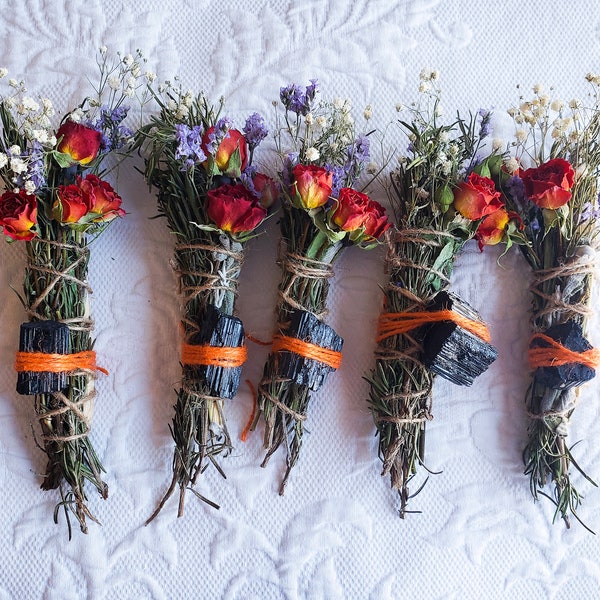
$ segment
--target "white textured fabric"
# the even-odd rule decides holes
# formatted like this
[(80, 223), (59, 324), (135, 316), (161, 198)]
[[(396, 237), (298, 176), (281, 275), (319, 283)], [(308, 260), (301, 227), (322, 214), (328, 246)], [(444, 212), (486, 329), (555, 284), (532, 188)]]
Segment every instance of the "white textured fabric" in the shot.
[[(528, 382), (525, 354), (528, 332), (528, 277), (525, 263), (512, 251), (497, 267), (498, 252), (467, 247), (455, 269), (454, 289), (470, 301), (488, 321), (500, 358), (469, 390), (438, 380), (427, 438), (427, 461), (434, 474), (411, 507), (423, 511), (400, 521), (388, 480), (381, 478), (373, 424), (366, 402), (369, 387), (362, 377), (372, 365), (374, 326), (382, 301), (383, 252), (349, 249), (339, 262), (330, 300), (330, 322), (345, 339), (345, 363), (311, 402), (304, 447), (283, 498), (276, 493), (285, 458), (279, 451), (262, 470), (261, 428), (244, 444), (238, 439), (253, 402), (246, 387), (226, 406), (236, 451), (223, 462), (227, 481), (210, 468), (200, 479), (199, 490), (222, 505), (218, 512), (190, 496), (184, 518), (177, 520), (173, 501), (149, 527), (143, 526), (169, 481), (173, 446), (168, 430), (178, 377), (178, 309), (170, 261), (172, 242), (162, 221), (152, 220), (156, 201), (134, 168), (122, 172), (119, 186), (128, 214), (94, 244), (90, 272), (99, 361), (111, 374), (100, 379), (92, 438), (106, 468), (111, 497), (104, 502), (90, 492), (90, 507), (103, 523), (68, 543), (63, 516), (57, 526), (51, 521), (56, 495), (38, 490), (45, 462), (32, 433), (32, 401), (15, 393), (12, 367), (23, 310), (13, 288), (21, 287), (23, 257), (17, 245), (0, 244), (0, 549), (0, 599), (155, 599), (180, 598), (275, 599), (510, 598), (596, 598), (600, 579), (600, 541), (575, 522), (571, 530), (552, 522), (552, 504), (532, 501), (520, 456), (526, 437), (524, 397)], [(426, 65), (441, 69), (445, 112), (494, 106), (502, 110), (518, 100), (517, 82), (527, 90), (538, 81), (555, 86), (566, 99), (584, 94), (584, 73), (598, 67), (600, 56), (600, 10), (595, 0), (581, 0), (557, 13), (543, 1), (409, 0), (141, 0), (131, 4), (115, 0), (3, 0), (0, 24), (0, 60), (14, 76), (24, 75), (31, 91), (51, 96), (62, 110), (79, 101), (95, 72), (94, 53), (101, 44), (127, 52), (140, 47), (162, 79), (179, 73), (185, 85), (227, 99), (228, 113), (236, 116), (259, 110), (271, 121), (272, 105), (281, 85), (318, 78), (325, 97), (349, 96), (357, 109), (372, 103), (377, 126), (396, 119), (395, 104), (414, 101), (419, 70)], [(273, 219), (266, 235), (252, 242), (244, 265), (238, 308), (247, 330), (260, 338), (270, 337), (279, 271), (275, 264), (277, 228)], [(600, 481), (600, 394), (595, 381), (584, 387), (570, 428), (576, 456), (593, 477)], [(573, 476), (585, 498), (580, 515), (593, 530), (600, 531), (600, 491), (577, 475)], [(267, 350), (253, 345), (242, 377), (258, 382)], [(596, 319), (590, 337), (598, 345), (600, 338)]]

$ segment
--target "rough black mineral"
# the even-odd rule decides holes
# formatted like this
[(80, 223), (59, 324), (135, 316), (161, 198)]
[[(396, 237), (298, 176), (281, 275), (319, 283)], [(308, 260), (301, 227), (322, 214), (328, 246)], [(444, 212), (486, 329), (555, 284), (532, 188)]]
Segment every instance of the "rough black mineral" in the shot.
[[(223, 313), (213, 305), (209, 305), (204, 312), (199, 331), (188, 342), (193, 345), (207, 345), (217, 347), (241, 347), (244, 342), (244, 332), (243, 325), (240, 319)], [(211, 394), (217, 397), (230, 399), (234, 397), (239, 387), (242, 367), (225, 367), (210, 365), (185, 365), (186, 375), (203, 381), (209, 389)]]
[[(423, 362), (431, 371), (456, 384), (470, 386), (476, 377), (485, 371), (497, 359), (497, 350), (492, 346), (477, 336), (464, 329), (452, 321), (444, 321), (428, 326), (423, 334)], [(451, 310), (474, 321), (483, 322), (478, 312), (467, 303), (454, 294), (447, 292), (439, 292), (427, 310), (432, 311)]]
[[(23, 323), (20, 328), (20, 336), (19, 351), (52, 354), (69, 354), (69, 330), (66, 324), (51, 320)], [(30, 395), (61, 391), (67, 384), (67, 373), (56, 373), (45, 371), (25, 371), (18, 373), (16, 389), (19, 394)]]
[[(328, 375), (334, 368), (316, 360), (304, 357), (290, 351), (282, 350), (277, 353), (277, 372), (282, 378), (291, 379), (297, 383), (308, 387), (313, 391), (317, 391), (324, 383)], [(294, 310), (291, 314), (290, 322), (283, 334), (289, 337), (293, 337), (319, 346), (324, 348), (338, 352), (342, 351), (343, 340), (332, 328), (320, 320), (313, 314), (300, 310)]]
[[(552, 389), (568, 389), (581, 384), (595, 377), (595, 370), (583, 364), (575, 362), (559, 366), (537, 367), (534, 376), (536, 381)], [(591, 345), (583, 335), (582, 327), (575, 321), (568, 322), (550, 327), (544, 333), (567, 349), (579, 353), (591, 349)], [(539, 339), (534, 339), (531, 347), (548, 347), (549, 345), (546, 341)]]

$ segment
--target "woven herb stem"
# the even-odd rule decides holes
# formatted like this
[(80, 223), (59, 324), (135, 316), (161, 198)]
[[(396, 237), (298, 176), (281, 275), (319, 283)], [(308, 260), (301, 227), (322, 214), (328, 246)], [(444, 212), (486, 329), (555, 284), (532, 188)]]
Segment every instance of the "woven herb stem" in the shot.
[[(69, 513), (75, 514), (83, 533), (87, 532), (86, 517), (96, 521), (86, 505), (85, 479), (93, 484), (102, 498), (108, 498), (108, 487), (100, 475), (104, 470), (88, 436), (93, 409), (95, 373), (83, 370), (67, 375), (67, 387), (60, 392), (39, 394), (35, 398), (35, 409), (41, 425), (43, 446), (48, 458), (45, 476), (41, 487), (45, 490), (60, 489), (62, 500), (55, 512), (55, 521), (61, 506), (65, 511), (70, 532)], [(31, 321), (54, 320), (68, 324), (71, 352), (75, 353), (92, 349), (91, 331), (93, 326), (89, 311), (87, 276), (89, 253), (84, 235), (50, 222), (38, 237), (27, 243), (27, 268), (25, 273), (24, 288), (27, 312)]]
[[(284, 331), (292, 310), (299, 308), (313, 314), (322, 320), (326, 313), (327, 298), (329, 290), (329, 279), (332, 275), (332, 264), (343, 248), (341, 242), (333, 242), (323, 233), (317, 229), (306, 211), (285, 204), (281, 221), (282, 240), (286, 249), (281, 261), (282, 267), (282, 277), (279, 287), (279, 300), (277, 306), (278, 329), (280, 333)], [(273, 453), (283, 444), (287, 449), (286, 470), (278, 492), (283, 495), (290, 473), (298, 460), (302, 444), (305, 419), (311, 395), (309, 387), (279, 376), (277, 353), (271, 353), (268, 358), (258, 392), (258, 405), (265, 422), (264, 445), (267, 453), (261, 466), (265, 467)], [(305, 258), (306, 271), (301, 267)]]
[[(409, 484), (417, 472), (419, 465), (425, 466), (425, 440), (426, 424), (432, 417), (432, 387), (435, 376), (420, 361), (421, 346), (417, 330), (381, 339), (376, 350), (376, 366), (370, 377), (370, 405), (379, 438), (379, 456), (383, 463), (382, 476), (390, 475), (391, 488), (398, 491), (400, 498), (400, 515), (403, 519), (408, 512), (407, 505), (411, 495)], [(462, 242), (448, 232), (420, 229), (407, 229), (388, 235), (388, 249), (385, 266), (390, 278), (384, 289), (386, 312), (423, 311), (436, 293), (447, 288), (456, 252)]]
[[(579, 395), (579, 388), (556, 389), (546, 386), (534, 373), (533, 380), (527, 393), (526, 402), (530, 421), (528, 429), (528, 441), (524, 451), (525, 473), (529, 476), (532, 495), (537, 499), (539, 495), (546, 495), (542, 490), (550, 480), (554, 489), (553, 500), (556, 506), (555, 517), (560, 516), (569, 528), (571, 514), (580, 522), (577, 511), (582, 499), (571, 481), (570, 468), (572, 464), (590, 483), (597, 485), (579, 466), (572, 456), (567, 440), (569, 421)], [(544, 332), (550, 327), (568, 322), (575, 322), (585, 329), (586, 319), (590, 312), (589, 306), (594, 265), (592, 255), (581, 247), (565, 264), (555, 266), (552, 258), (548, 258), (545, 269), (533, 272), (531, 289), (533, 310), (532, 327), (534, 333)]]
[[(202, 230), (192, 225), (193, 217), (177, 219), (176, 211), (168, 211), (169, 202), (162, 191), (159, 195), (159, 207), (167, 216), (170, 228), (181, 232), (175, 251), (173, 266), (178, 277), (180, 296), (182, 300), (182, 322), (184, 341), (188, 344), (198, 332), (204, 314), (208, 305), (213, 305), (226, 315), (233, 315), (242, 258), (242, 245), (226, 235)], [(204, 381), (195, 377), (193, 367), (184, 365), (181, 384), (174, 407), (175, 412), (170, 430), (175, 444), (173, 463), (173, 475), (170, 486), (147, 523), (155, 519), (178, 485), (179, 491), (178, 518), (183, 515), (187, 489), (212, 506), (218, 508), (216, 504), (193, 489), (198, 477), (210, 463), (214, 465), (224, 478), (224, 473), (216, 460), (217, 456), (230, 453), (232, 446), (224, 414), (223, 399), (214, 396)], [(185, 211), (186, 205), (182, 203), (178, 208)]]

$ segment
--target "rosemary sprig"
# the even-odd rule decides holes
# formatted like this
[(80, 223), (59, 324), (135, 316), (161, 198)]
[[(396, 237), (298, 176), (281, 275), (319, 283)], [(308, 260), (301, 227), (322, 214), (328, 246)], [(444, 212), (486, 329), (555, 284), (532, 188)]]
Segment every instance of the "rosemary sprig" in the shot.
[[(231, 129), (231, 122), (225, 117), (219, 118), (225, 101), (222, 97), (214, 108), (202, 93), (196, 96), (168, 83), (160, 93), (149, 88), (161, 111), (137, 131), (135, 147), (143, 154), (145, 163), (144, 175), (149, 185), (157, 190), (158, 211), (175, 237), (175, 253), (173, 265), (179, 281), (179, 291), (183, 305), (182, 318), (183, 337), (186, 343), (193, 343), (209, 307), (214, 307), (224, 315), (234, 315), (238, 281), (245, 242), (255, 235), (254, 230), (266, 216), (266, 200), (251, 183), (255, 172), (250, 166), (255, 148), (266, 135), (262, 118), (256, 114), (247, 119), (243, 138), (239, 131)], [(197, 372), (195, 366), (183, 364), (182, 383), (178, 390), (174, 416), (170, 429), (175, 444), (172, 481), (147, 524), (155, 518), (179, 486), (178, 517), (183, 516), (186, 492), (190, 491), (209, 505), (219, 509), (217, 504), (198, 493), (193, 487), (199, 475), (211, 464), (225, 477), (217, 458), (228, 454), (233, 449), (225, 418), (224, 401)], [(246, 197), (238, 203), (234, 196), (222, 209), (228, 214), (220, 223), (209, 215), (208, 200), (211, 191), (233, 186), (245, 190)], [(222, 144), (230, 145), (226, 162), (222, 165)], [(234, 228), (233, 221), (241, 214), (243, 225)], [(247, 182), (253, 191), (247, 190), (241, 183)]]

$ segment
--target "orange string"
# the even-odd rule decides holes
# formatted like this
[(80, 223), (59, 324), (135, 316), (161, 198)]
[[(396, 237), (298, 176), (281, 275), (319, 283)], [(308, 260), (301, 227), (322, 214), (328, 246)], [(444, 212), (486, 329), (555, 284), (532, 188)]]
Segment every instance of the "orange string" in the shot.
[(378, 334), (375, 341), (380, 342), (385, 339), (394, 335), (404, 334), (425, 324), (430, 323), (448, 321), (452, 321), (462, 328), (488, 343), (492, 340), (488, 329), (485, 323), (470, 319), (459, 314), (451, 310), (446, 309), (438, 311), (383, 313), (380, 315), (378, 325)]
[(573, 351), (568, 349), (552, 338), (542, 333), (536, 333), (531, 338), (530, 343), (537, 338), (550, 344), (550, 347), (530, 347), (528, 353), (529, 363), (532, 368), (558, 366), (575, 363), (582, 364), (590, 368), (595, 369), (600, 365), (600, 351), (594, 348), (581, 352)]
[(334, 369), (338, 369), (341, 365), (342, 353), (337, 351), (332, 350), (292, 337), (279, 334), (275, 334), (273, 338), (272, 352), (276, 352), (282, 350), (293, 352), (305, 358), (312, 359), (329, 366)]
[(181, 358), (182, 363), (186, 365), (206, 365), (232, 368), (241, 366), (247, 360), (247, 350), (245, 346), (235, 347), (220, 347), (205, 345), (194, 345), (182, 343)]
[(40, 372), (63, 373), (73, 372), (79, 370), (92, 370), (99, 371), (108, 376), (108, 371), (105, 369), (96, 365), (96, 355), (95, 351), (90, 350), (77, 353), (69, 354), (58, 354), (38, 352), (22, 352), (20, 351), (16, 353), (15, 369), (18, 372)]
[(245, 380), (250, 390), (253, 397), (253, 405), (251, 414), (240, 436), (241, 442), (246, 442), (248, 434), (251, 428), (254, 421), (257, 409), (258, 402), (256, 389), (250, 380), (248, 379)]
[(265, 346), (269, 346), (273, 343), (270, 341), (264, 341), (257, 338), (250, 334), (246, 334), (246, 338), (254, 343), (258, 345)]

